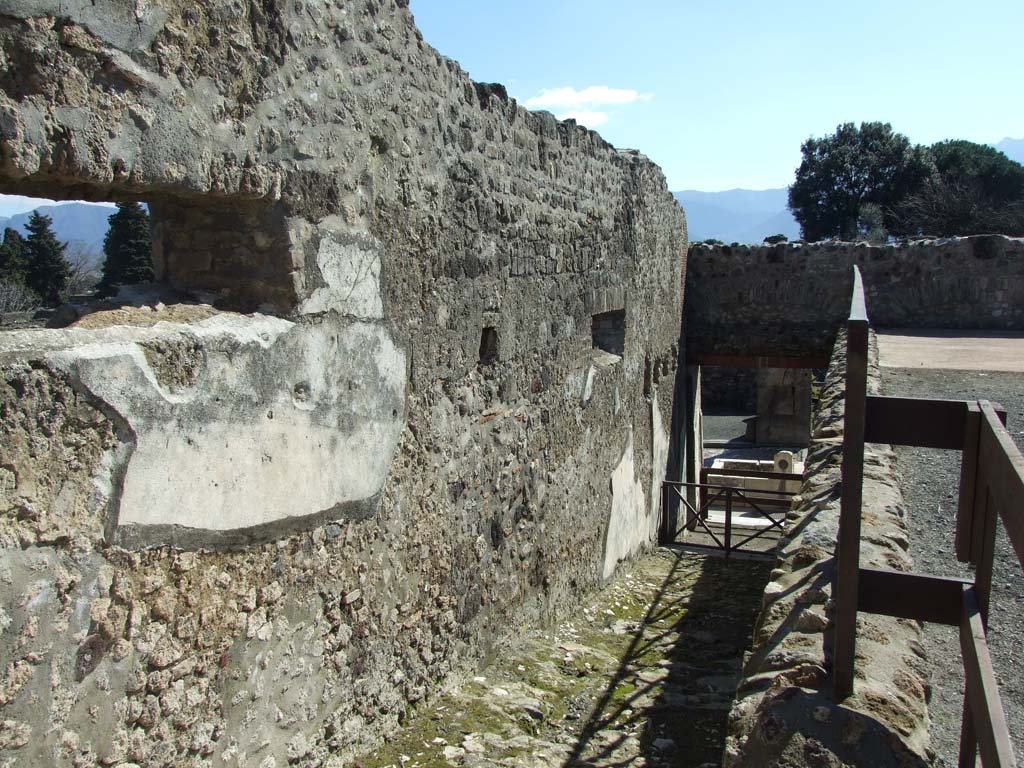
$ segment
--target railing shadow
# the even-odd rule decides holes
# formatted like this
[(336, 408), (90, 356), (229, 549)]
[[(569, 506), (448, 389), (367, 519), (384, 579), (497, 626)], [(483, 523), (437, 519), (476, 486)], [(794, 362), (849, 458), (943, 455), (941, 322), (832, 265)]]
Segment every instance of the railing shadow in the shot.
[[(562, 768), (627, 765), (636, 759), (636, 748), (623, 749), (628, 740), (639, 739), (639, 749), (650, 765), (695, 766), (719, 763), (724, 746), (728, 717), (741, 671), (743, 652), (749, 648), (763, 588), (768, 579), (772, 563), (752, 560), (726, 560), (714, 555), (695, 554), (672, 547), (672, 564), (639, 624), (617, 668), (588, 717)], [(695, 579), (691, 576), (694, 568), (700, 569)]]

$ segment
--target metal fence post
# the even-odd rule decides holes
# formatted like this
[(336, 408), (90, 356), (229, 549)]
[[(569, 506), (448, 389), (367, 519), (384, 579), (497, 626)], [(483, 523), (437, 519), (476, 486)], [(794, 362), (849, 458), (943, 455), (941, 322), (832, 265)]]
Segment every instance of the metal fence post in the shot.
[(726, 495), (725, 528), (725, 557), (728, 558), (730, 554), (731, 548), (732, 520), (732, 506), (733, 488), (726, 488)]

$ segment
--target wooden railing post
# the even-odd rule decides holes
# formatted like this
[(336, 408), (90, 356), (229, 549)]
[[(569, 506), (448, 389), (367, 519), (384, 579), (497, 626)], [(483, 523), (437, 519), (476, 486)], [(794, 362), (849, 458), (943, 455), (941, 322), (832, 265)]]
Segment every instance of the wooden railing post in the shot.
[(834, 591), (835, 605), (835, 636), (833, 670), (834, 695), (840, 700), (853, 693), (856, 623), (857, 615), (865, 420), (868, 346), (869, 333), (863, 286), (859, 269), (854, 266), (854, 282), (849, 319), (847, 323), (844, 421), (842, 467), (842, 491)]

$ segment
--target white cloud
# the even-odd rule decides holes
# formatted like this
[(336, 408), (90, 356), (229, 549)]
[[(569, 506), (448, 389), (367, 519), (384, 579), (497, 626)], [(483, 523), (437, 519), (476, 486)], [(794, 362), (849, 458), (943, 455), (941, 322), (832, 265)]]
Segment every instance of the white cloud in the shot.
[(599, 86), (590, 86), (579, 91), (571, 87), (565, 87), (553, 89), (543, 89), (539, 95), (527, 99), (523, 104), (529, 109), (540, 109), (563, 108), (573, 110), (581, 110), (588, 107), (622, 105), (653, 99), (653, 93), (641, 93), (633, 89), (619, 89), (601, 85)]
[(590, 128), (594, 128), (606, 122), (609, 118), (608, 113), (597, 111), (572, 111), (556, 115), (557, 119), (561, 120), (572, 119), (580, 124)]

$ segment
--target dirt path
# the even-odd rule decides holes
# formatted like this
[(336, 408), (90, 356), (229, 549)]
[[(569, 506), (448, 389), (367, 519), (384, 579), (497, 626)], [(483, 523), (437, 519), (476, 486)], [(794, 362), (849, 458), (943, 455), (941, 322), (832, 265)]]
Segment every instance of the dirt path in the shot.
[(638, 561), (581, 609), (579, 614), (553, 630), (528, 630), (496, 654), (496, 660), (473, 679), (451, 686), (418, 712), (385, 748), (355, 763), (363, 768), (534, 766), (714, 766), (720, 763), (728, 712), (771, 564), (753, 561), (729, 560), (662, 549)]
[(888, 330), (877, 332), (881, 366), (885, 368), (929, 369), (938, 370), (1024, 372), (1024, 334), (1008, 332), (926, 330), (919, 331), (899, 330)]

